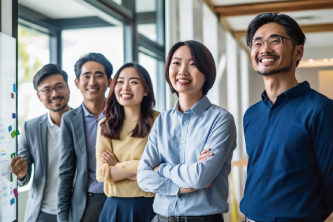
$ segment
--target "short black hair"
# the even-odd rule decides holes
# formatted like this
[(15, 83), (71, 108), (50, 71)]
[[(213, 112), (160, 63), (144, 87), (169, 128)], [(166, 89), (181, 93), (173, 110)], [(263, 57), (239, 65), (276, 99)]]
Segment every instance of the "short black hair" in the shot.
[[(252, 41), (253, 37), (258, 29), (262, 26), (268, 23), (272, 23), (273, 22), (285, 27), (287, 33), (290, 38), (295, 41), (298, 45), (302, 45), (304, 46), (306, 39), (306, 38), (302, 30), (296, 21), (288, 15), (284, 14), (276, 13), (277, 12), (273, 13), (262, 13), (256, 16), (250, 23), (247, 30), (246, 40), (247, 46), (251, 46)], [(297, 61), (296, 65), (298, 65), (299, 61)]]
[(61, 66), (54, 64), (48, 64), (44, 66), (36, 73), (36, 74), (33, 79), (33, 85), (36, 91), (37, 91), (37, 88), (42, 80), (50, 76), (60, 74), (63, 78), (67, 85), (68, 85), (68, 76), (66, 72), (59, 67)]
[(201, 43), (194, 40), (188, 40), (190, 41), (179, 42), (173, 45), (168, 54), (165, 65), (165, 78), (169, 85), (172, 93), (176, 93), (178, 97), (178, 92), (174, 89), (169, 78), (169, 69), (172, 59), (172, 57), (176, 50), (182, 46), (186, 46), (190, 49), (192, 56), (194, 62), (197, 68), (205, 77), (205, 82), (202, 89), (203, 95), (206, 95), (213, 85), (215, 81), (216, 77), (216, 67), (214, 59), (210, 51)]
[(97, 62), (104, 66), (106, 75), (107, 75), (108, 80), (111, 76), (113, 71), (113, 67), (109, 60), (102, 54), (100, 53), (89, 53), (84, 55), (75, 63), (74, 68), (75, 74), (77, 79), (79, 79), (81, 73), (81, 69), (83, 65), (87, 62), (92, 61)]

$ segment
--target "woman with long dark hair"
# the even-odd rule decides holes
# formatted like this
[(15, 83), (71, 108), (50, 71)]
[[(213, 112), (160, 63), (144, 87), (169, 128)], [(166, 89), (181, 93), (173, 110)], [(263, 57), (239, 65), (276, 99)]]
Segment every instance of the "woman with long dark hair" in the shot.
[(140, 162), (137, 176), (139, 185), (144, 191), (156, 193), (153, 208), (156, 215), (153, 221), (165, 222), (170, 221), (192, 221), (223, 222), (222, 213), (228, 212), (228, 178), (231, 168), (232, 153), (236, 146), (236, 132), (234, 120), (231, 114), (222, 108), (210, 103), (206, 95), (215, 82), (216, 72), (214, 59), (208, 49), (201, 43), (194, 41), (177, 42), (169, 52), (165, 66), (165, 77), (171, 89), (179, 98), (173, 109), (163, 112), (155, 122), (150, 134), (148, 142)]
[(153, 110), (155, 102), (152, 84), (149, 74), (141, 65), (132, 63), (127, 63), (120, 68), (115, 75), (110, 87), (109, 95), (106, 101), (106, 105), (104, 110), (105, 118), (101, 119), (97, 133), (96, 152), (97, 164), (96, 177), (99, 182), (104, 182), (104, 192), (108, 197), (104, 205), (100, 218), (100, 222), (140, 222), (151, 221), (155, 214), (152, 209), (154, 194), (141, 190), (138, 185), (136, 179), (136, 175), (139, 161), (146, 145), (149, 133), (152, 126), (159, 113)]

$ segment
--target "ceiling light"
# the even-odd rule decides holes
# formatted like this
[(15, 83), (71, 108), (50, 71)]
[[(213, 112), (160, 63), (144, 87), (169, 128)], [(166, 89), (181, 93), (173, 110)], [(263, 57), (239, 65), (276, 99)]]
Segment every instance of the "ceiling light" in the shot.
[(315, 61), (313, 59), (309, 59), (309, 62), (312, 63)]
[(326, 58), (324, 58), (324, 62), (328, 62), (330, 61)]
[(333, 62), (333, 58), (329, 59)]

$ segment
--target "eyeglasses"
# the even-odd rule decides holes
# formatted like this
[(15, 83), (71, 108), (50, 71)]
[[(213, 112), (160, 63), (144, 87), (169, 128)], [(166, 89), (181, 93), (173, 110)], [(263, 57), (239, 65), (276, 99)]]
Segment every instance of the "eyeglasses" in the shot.
[(58, 85), (54, 86), (56, 87), (50, 88), (48, 87), (43, 89), (37, 92), (41, 92), (44, 96), (50, 96), (52, 93), (54, 89), (57, 93), (61, 93), (65, 90), (66, 86), (67, 85), (60, 84)]
[(266, 41), (269, 47), (274, 50), (278, 49), (281, 45), (283, 41), (283, 39), (287, 39), (293, 41), (297, 43), (295, 40), (287, 38), (282, 36), (276, 35), (272, 35), (268, 40), (264, 40), (261, 38), (257, 38), (253, 40), (250, 47), (251, 47), (251, 51), (255, 52), (259, 52), (263, 47), (264, 46), (264, 42)]

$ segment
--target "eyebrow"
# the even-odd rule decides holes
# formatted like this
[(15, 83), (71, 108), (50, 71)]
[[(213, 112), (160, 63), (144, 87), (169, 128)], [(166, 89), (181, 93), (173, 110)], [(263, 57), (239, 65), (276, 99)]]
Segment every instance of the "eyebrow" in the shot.
[[(183, 59), (176, 57), (171, 58), (174, 59), (181, 60)], [(193, 61), (193, 58), (189, 58), (191, 59), (188, 59), (188, 61)]]
[[(272, 34), (268, 37), (270, 38), (271, 37), (279, 37), (282, 35), (276, 34)], [(253, 40), (259, 39), (263, 39), (263, 37), (255, 37), (257, 38), (253, 38)]]
[[(141, 80), (137, 77), (132, 77), (130, 78), (128, 79), (134, 79)], [(123, 77), (118, 77), (118, 79), (126, 79)]]
[[(58, 86), (59, 85), (63, 85), (65, 84), (58, 82), (60, 83), (56, 83), (54, 87)], [(41, 90), (48, 89), (46, 88), (51, 88), (51, 86), (46, 86), (41, 89)]]
[[(83, 75), (92, 74), (92, 72), (88, 71), (83, 73), (81, 74)], [(104, 72), (100, 71), (96, 71), (96, 72), (93, 73), (96, 74), (103, 74), (104, 76)]]

